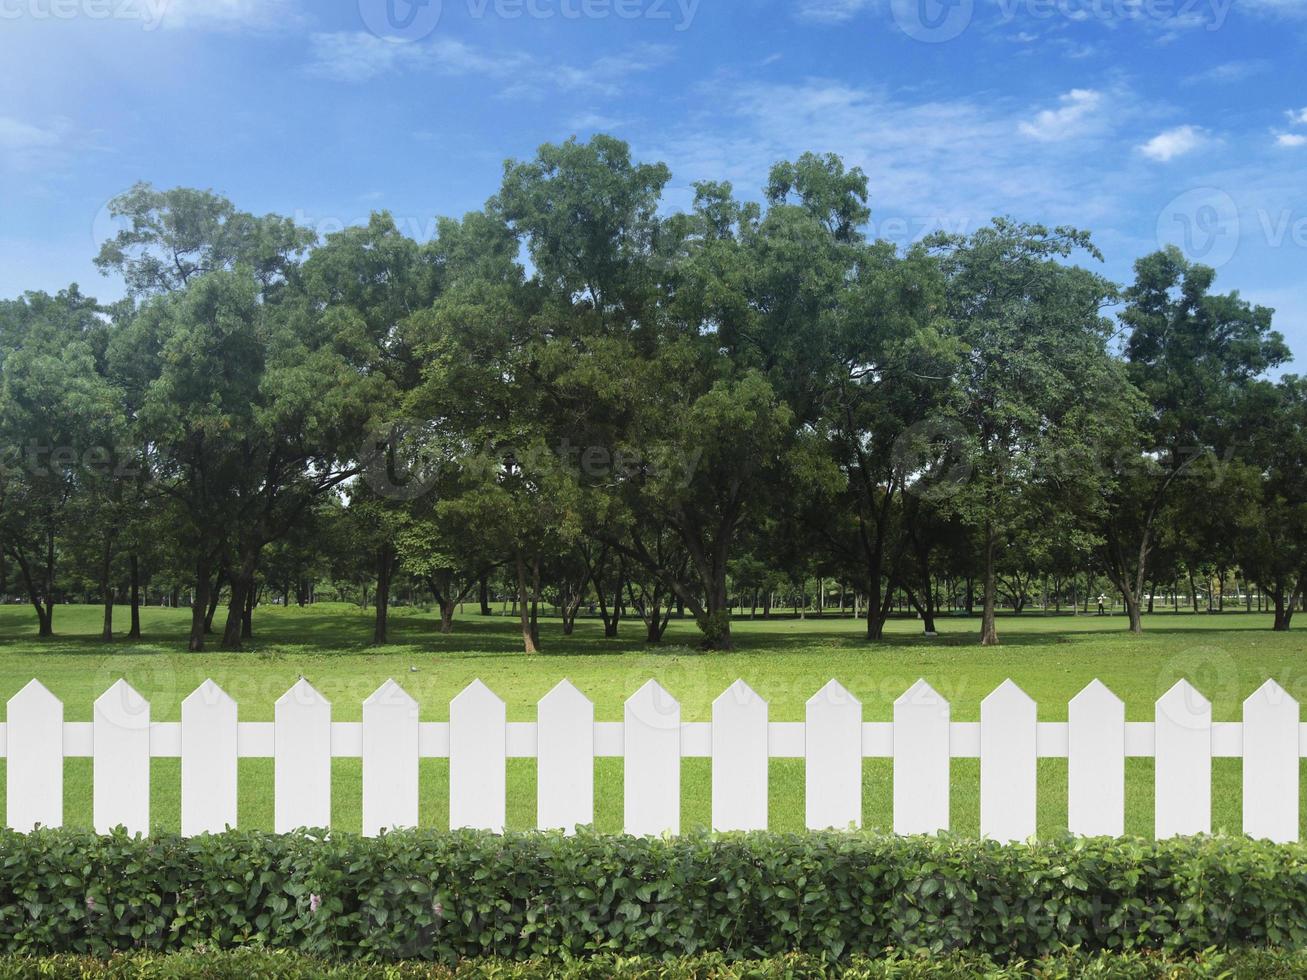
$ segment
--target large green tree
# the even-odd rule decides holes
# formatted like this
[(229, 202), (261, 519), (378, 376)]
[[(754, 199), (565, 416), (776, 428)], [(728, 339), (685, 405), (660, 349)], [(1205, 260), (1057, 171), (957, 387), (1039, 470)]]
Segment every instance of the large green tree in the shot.
[(1108, 349), (1113, 327), (1103, 310), (1115, 296), (1114, 286), (1097, 274), (1064, 261), (1079, 252), (1099, 257), (1087, 234), (1070, 228), (1051, 229), (1001, 219), (970, 236), (940, 235), (929, 240), (946, 277), (946, 313), (951, 334), (963, 349), (954, 378), (952, 417), (958, 425), (952, 451), (961, 453), (970, 472), (947, 498), (947, 506), (979, 533), (983, 573), (982, 645), (997, 644), (997, 574), (1004, 540), (1029, 525), (1038, 507), (1083, 510), (1095, 505), (1095, 495), (1110, 475), (1102, 463), (1116, 441), (1132, 430), (1137, 402), (1120, 366)]
[(1173, 496), (1183, 488), (1199, 497), (1212, 460), (1236, 459), (1246, 441), (1246, 415), (1254, 405), (1258, 380), (1290, 356), (1282, 336), (1272, 328), (1272, 310), (1246, 302), (1237, 293), (1213, 294), (1215, 271), (1209, 267), (1190, 263), (1177, 248), (1171, 247), (1137, 260), (1134, 283), (1125, 293), (1121, 322), (1128, 331), (1125, 349), (1128, 379), (1143, 393), (1147, 409), (1136, 444), (1114, 456), (1114, 479), (1104, 485), (1107, 491), (1102, 527), (1102, 559), (1106, 573), (1123, 596), (1131, 632), (1142, 631), (1141, 603), (1150, 579), (1150, 561), (1160, 520)]

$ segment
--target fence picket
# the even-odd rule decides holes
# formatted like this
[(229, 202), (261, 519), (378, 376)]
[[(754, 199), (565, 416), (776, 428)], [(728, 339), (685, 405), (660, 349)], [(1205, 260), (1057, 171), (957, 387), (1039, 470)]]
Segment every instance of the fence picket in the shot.
[(1033, 836), (1036, 830), (1036, 738), (1037, 708), (1035, 702), (1008, 678), (982, 701), (980, 728), (980, 827), (982, 835), (1002, 842), (1021, 841)]
[(1068, 707), (1068, 828), (1071, 834), (1082, 836), (1121, 836), (1124, 831), (1125, 712), (1123, 702), (1096, 678), (1070, 701)]
[(626, 701), (624, 708), (624, 827), (626, 833), (634, 835), (655, 835), (680, 832), (680, 704), (660, 685), (651, 679)]
[(537, 827), (541, 829), (560, 828), (570, 833), (579, 825), (593, 824), (594, 815), (594, 705), (567, 680), (562, 680), (538, 703), (537, 768)]
[(183, 835), (220, 832), (237, 824), (237, 787), (238, 707), (235, 701), (209, 678), (181, 704), (181, 831)]
[(1158, 839), (1172, 836), (1210, 833), (1211, 818), (1211, 703), (1185, 680), (1180, 680), (1155, 703), (1155, 834)]
[(1298, 703), (1273, 680), (1268, 680), (1243, 702), (1243, 832), (1253, 838), (1267, 838), (1280, 843), (1298, 840), (1300, 793), (1299, 733), (1300, 711)]
[(419, 736), (418, 704), (392, 679), (388, 679), (363, 703), (362, 742), (362, 826), (364, 836), (375, 836), (383, 829), (411, 828), (418, 826), (418, 758)]
[(862, 827), (862, 706), (859, 700), (833, 679), (806, 702), (805, 729), (805, 826), (810, 829)]
[(1211, 833), (1212, 756), (1242, 758), (1244, 833), (1279, 842), (1298, 840), (1301, 757), (1307, 747), (1299, 703), (1271, 679), (1244, 701), (1242, 722), (1213, 725), (1211, 703), (1183, 679), (1155, 702), (1153, 723), (1128, 725), (1123, 702), (1096, 679), (1069, 701), (1067, 724), (1038, 725), (1036, 704), (1010, 679), (981, 701), (979, 723), (951, 723), (951, 704), (923, 678), (894, 701), (892, 723), (863, 724), (861, 702), (833, 679), (806, 701), (804, 724), (769, 723), (769, 704), (740, 679), (713, 701), (711, 723), (682, 724), (679, 701), (652, 679), (625, 701), (622, 723), (594, 723), (594, 704), (565, 679), (539, 700), (535, 724), (506, 724), (506, 704), (478, 679), (450, 701), (450, 724), (419, 725), (419, 704), (390, 679), (363, 703), (362, 722), (332, 724), (332, 705), (303, 678), (276, 701), (274, 722), (241, 723), (237, 703), (209, 679), (181, 702), (181, 723), (150, 724), (151, 705), (123, 679), (94, 701), (92, 722), (64, 722), (63, 703), (35, 679), (9, 700), (0, 743), (6, 774), (6, 822), (19, 831), (63, 824), (63, 758), (93, 758), (92, 823), (100, 833), (120, 825), (135, 833), (149, 833), (151, 757), (181, 758), (181, 831), (186, 835), (219, 831), (237, 823), (239, 756), (274, 758), (274, 819), (276, 832), (330, 827), (333, 758), (362, 758), (362, 829), (366, 835), (419, 824), (419, 758), (449, 758), (450, 826), (503, 830), (506, 821), (507, 756), (536, 758), (537, 827), (570, 832), (595, 820), (595, 757), (623, 758), (623, 829), (638, 836), (680, 832), (682, 756), (711, 759), (711, 824), (719, 832), (768, 827), (770, 759), (805, 759), (805, 826), (813, 830), (861, 827), (863, 756), (893, 758), (893, 832), (931, 834), (950, 828), (951, 758), (979, 758), (981, 835), (1001, 841), (1025, 840), (1036, 833), (1038, 756), (1067, 758), (1067, 827), (1078, 836), (1116, 836), (1125, 832), (1125, 754), (1154, 758), (1155, 833), (1159, 837)]
[(949, 828), (950, 732), (950, 704), (924, 680), (920, 679), (895, 701), (893, 713), (893, 826), (896, 834), (932, 834)]
[(6, 823), (11, 829), (26, 832), (38, 826), (56, 828), (62, 826), (63, 776), (63, 704), (38, 681), (33, 679), (7, 702)]
[(98, 833), (107, 833), (121, 824), (131, 834), (147, 834), (149, 830), (150, 804), (150, 704), (124, 680), (119, 679), (93, 703), (93, 826)]
[(450, 702), (449, 820), (451, 829), (470, 828), (503, 832), (506, 811), (506, 711), (504, 702), (479, 680), (475, 680)]
[(331, 704), (307, 681), (302, 677), (276, 701), (274, 712), (274, 827), (278, 834), (301, 828), (327, 828), (331, 823)]
[(737, 680), (712, 703), (712, 828), (717, 831), (766, 830), (768, 817), (768, 704), (742, 680)]

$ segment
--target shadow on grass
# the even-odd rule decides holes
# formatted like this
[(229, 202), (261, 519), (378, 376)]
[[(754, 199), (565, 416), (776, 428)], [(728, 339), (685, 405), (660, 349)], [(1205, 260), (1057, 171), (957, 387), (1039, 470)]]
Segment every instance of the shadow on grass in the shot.
[[(390, 644), (372, 646), (373, 614), (348, 605), (304, 608), (270, 607), (255, 613), (255, 634), (240, 655), (274, 657), (281, 653), (311, 651), (324, 655), (461, 654), (513, 657), (523, 656), (517, 618), (501, 614), (483, 617), (474, 613), (456, 619), (452, 634), (441, 634), (435, 614), (413, 608), (394, 609), (389, 622)], [(941, 634), (927, 638), (914, 617), (895, 616), (881, 642), (868, 644), (861, 621), (844, 616), (737, 618), (734, 622), (735, 654), (746, 656), (822, 650), (863, 651), (873, 658), (878, 651), (918, 648), (922, 650), (977, 647), (979, 618), (946, 613), (938, 618)], [(190, 610), (143, 608), (144, 633), (141, 640), (106, 643), (99, 638), (99, 607), (57, 606), (55, 637), (41, 639), (18, 606), (0, 606), (0, 651), (35, 652), (101, 658), (107, 653), (135, 656), (184, 654)], [(620, 638), (604, 638), (601, 619), (582, 616), (571, 636), (564, 636), (557, 618), (542, 619), (542, 657), (560, 656), (683, 655), (697, 653), (700, 634), (691, 618), (673, 619), (663, 645), (645, 644), (643, 623), (631, 618), (622, 622)], [(1070, 643), (1080, 638), (1129, 637), (1124, 618), (1037, 611), (999, 616), (1001, 646), (1015, 648)], [(1270, 615), (1237, 611), (1210, 615), (1166, 612), (1147, 617), (1144, 635), (1213, 634), (1269, 630)], [(221, 654), (216, 633), (207, 640), (205, 654)]]

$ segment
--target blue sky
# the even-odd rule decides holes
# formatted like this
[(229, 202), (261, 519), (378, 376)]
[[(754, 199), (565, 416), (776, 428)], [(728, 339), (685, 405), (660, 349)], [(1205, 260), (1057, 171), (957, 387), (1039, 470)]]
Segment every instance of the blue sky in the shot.
[(214, 188), (247, 210), (283, 212), (326, 233), (385, 207), (416, 237), (429, 236), (436, 216), (476, 209), (497, 187), (504, 158), (529, 156), (538, 144), (605, 130), (630, 141), (636, 156), (672, 167), (667, 207), (688, 207), (694, 179), (731, 179), (742, 194), (756, 196), (770, 163), (808, 150), (836, 152), (869, 174), (874, 234), (902, 242), (939, 228), (970, 231), (996, 214), (1089, 228), (1106, 254), (1106, 273), (1126, 282), (1132, 260), (1169, 240), (1220, 269), (1219, 285), (1277, 309), (1277, 325), (1307, 359), (1307, 0), (949, 0), (520, 0), (319, 0), (0, 0), (0, 297), (77, 282), (93, 294), (112, 299), (122, 291), (90, 264), (99, 239), (113, 231), (104, 203), (136, 181)]

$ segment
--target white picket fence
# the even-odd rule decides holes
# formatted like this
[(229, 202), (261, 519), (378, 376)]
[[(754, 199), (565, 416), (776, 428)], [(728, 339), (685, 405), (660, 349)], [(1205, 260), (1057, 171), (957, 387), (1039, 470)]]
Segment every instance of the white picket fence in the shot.
[(1299, 704), (1271, 680), (1244, 701), (1242, 722), (1213, 722), (1210, 702), (1184, 680), (1156, 701), (1154, 722), (1126, 722), (1123, 702), (1096, 680), (1069, 702), (1066, 722), (1037, 722), (1036, 704), (1009, 679), (982, 701), (979, 723), (951, 722), (949, 703), (922, 679), (895, 701), (892, 722), (863, 722), (861, 703), (833, 679), (807, 701), (805, 722), (771, 722), (766, 701), (740, 680), (713, 701), (711, 722), (683, 722), (677, 700), (652, 679), (625, 703), (623, 722), (595, 722), (593, 703), (565, 680), (539, 701), (536, 723), (506, 722), (505, 704), (478, 680), (452, 699), (448, 723), (420, 722), (418, 703), (390, 679), (363, 703), (362, 722), (332, 722), (330, 703), (302, 678), (276, 702), (273, 722), (239, 722), (237, 704), (210, 680), (183, 700), (180, 723), (151, 723), (149, 704), (122, 679), (95, 701), (92, 722), (64, 722), (62, 703), (35, 679), (8, 701), (7, 723), (0, 725), (0, 752), (7, 760), (7, 824), (21, 830), (63, 823), (63, 759), (93, 758), (93, 823), (102, 832), (121, 824), (133, 832), (149, 832), (150, 758), (181, 758), (181, 828), (184, 835), (220, 830), (237, 823), (237, 758), (273, 758), (275, 830), (330, 826), (332, 758), (362, 758), (362, 832), (418, 825), (420, 758), (449, 758), (449, 826), (503, 830), (506, 807), (506, 758), (537, 759), (537, 826), (568, 829), (593, 822), (595, 758), (624, 758), (624, 828), (631, 834), (677, 833), (680, 826), (682, 757), (711, 758), (711, 819), (714, 830), (757, 830), (768, 825), (768, 759), (805, 759), (805, 826), (815, 829), (861, 825), (864, 758), (893, 759), (893, 828), (896, 833), (932, 833), (949, 827), (950, 759), (980, 758), (980, 832), (997, 840), (1025, 840), (1036, 831), (1036, 759), (1067, 757), (1068, 829), (1079, 835), (1123, 834), (1125, 758), (1155, 757), (1155, 832), (1159, 837), (1210, 832), (1212, 758), (1243, 757), (1243, 830), (1251, 836), (1289, 842), (1298, 838), (1299, 758), (1307, 753), (1307, 725), (1300, 724)]

